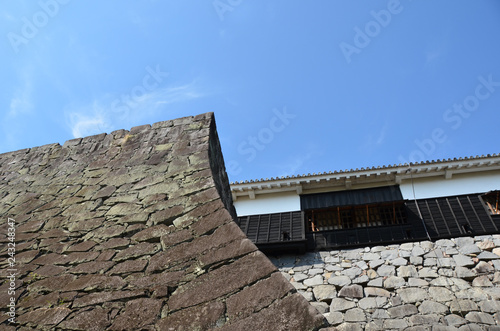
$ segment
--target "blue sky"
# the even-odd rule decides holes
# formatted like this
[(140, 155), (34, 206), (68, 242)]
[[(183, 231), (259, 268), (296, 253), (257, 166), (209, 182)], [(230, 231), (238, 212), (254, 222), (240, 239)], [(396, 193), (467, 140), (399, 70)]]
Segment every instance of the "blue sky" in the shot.
[(279, 0), (88, 1), (66, 0), (14, 1), (0, 0), (0, 54), (3, 64), (0, 68), (0, 153), (57, 142), (62, 144), (69, 139), (211, 111), (215, 112), (221, 143), (230, 180), (237, 181), (493, 153), (500, 152), (497, 139), (500, 111), (500, 1), (492, 1), (342, 1), (320, 0), (315, 1)]

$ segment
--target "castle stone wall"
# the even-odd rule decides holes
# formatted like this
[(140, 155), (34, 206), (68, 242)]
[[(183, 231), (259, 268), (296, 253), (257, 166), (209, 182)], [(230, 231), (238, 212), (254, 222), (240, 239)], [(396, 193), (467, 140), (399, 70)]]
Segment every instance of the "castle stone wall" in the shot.
[(351, 249), (310, 253), (298, 256), (283, 256), (270, 258), (279, 269), (282, 273), (301, 294), (326, 317), (332, 327), (343, 330), (500, 330), (500, 235), (483, 236), (419, 242)]

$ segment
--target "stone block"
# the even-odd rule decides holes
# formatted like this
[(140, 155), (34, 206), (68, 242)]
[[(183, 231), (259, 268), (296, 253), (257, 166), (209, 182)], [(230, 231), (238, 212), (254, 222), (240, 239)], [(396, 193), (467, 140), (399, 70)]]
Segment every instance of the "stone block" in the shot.
[(364, 297), (363, 288), (362, 286), (358, 285), (346, 285), (339, 291), (338, 296), (341, 297), (356, 298), (360, 298)]

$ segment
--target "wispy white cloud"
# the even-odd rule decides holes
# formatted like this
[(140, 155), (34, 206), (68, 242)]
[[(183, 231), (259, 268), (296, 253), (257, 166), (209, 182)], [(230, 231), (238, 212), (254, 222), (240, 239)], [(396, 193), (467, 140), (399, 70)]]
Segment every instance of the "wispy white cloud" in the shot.
[(30, 114), (33, 110), (33, 105), (31, 100), (32, 96), (32, 80), (30, 75), (26, 71), (21, 74), (22, 78), (21, 86), (18, 87), (13, 94), (13, 96), (10, 101), (9, 108), (7, 113), (7, 117), (12, 118), (16, 117), (20, 115)]
[(125, 128), (136, 124), (142, 120), (154, 115), (162, 111), (168, 110), (168, 106), (173, 104), (186, 102), (207, 96), (209, 93), (201, 90), (197, 79), (190, 83), (177, 86), (160, 87), (151, 91), (138, 96), (132, 96), (132, 93), (128, 94), (128, 98), (122, 98), (123, 94), (115, 97), (108, 95), (97, 100), (92, 101), (90, 105), (76, 107), (72, 106), (65, 111), (67, 119), (68, 125), (74, 137), (81, 137), (109, 131), (120, 128)]
[(304, 164), (313, 157), (313, 153), (309, 152), (311, 153), (302, 154), (298, 154), (293, 157), (288, 159), (286, 164), (281, 164), (277, 166), (279, 169), (279, 177), (286, 176), (298, 175), (303, 167)]

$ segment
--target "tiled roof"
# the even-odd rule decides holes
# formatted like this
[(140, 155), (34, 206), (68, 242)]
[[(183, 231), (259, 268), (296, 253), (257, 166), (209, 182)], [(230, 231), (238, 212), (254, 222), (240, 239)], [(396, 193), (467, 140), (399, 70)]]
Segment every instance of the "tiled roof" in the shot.
[(443, 159), (422, 161), (422, 162), (377, 166), (340, 170), (318, 173), (297, 175), (277, 177), (265, 178), (240, 181), (231, 182), (231, 185), (247, 184), (252, 183), (262, 183), (281, 180), (298, 179), (305, 179), (320, 176), (343, 174), (348, 174), (369, 171), (375, 170), (380, 171), (392, 170), (400, 168), (419, 167), (427, 167), (444, 165), (444, 164), (456, 162), (467, 162), (480, 161), (486, 159), (499, 158), (500, 154), (495, 154), (480, 155), (475, 156)]
[[(0, 233), (2, 278), (10, 275), (7, 270), (15, 269), (13, 292), (9, 293), (10, 281), (4, 282), (0, 287), (0, 326), (6, 329), (24, 328), (78, 330), (203, 330), (215, 328), (225, 330), (316, 330), (324, 324), (324, 318), (299, 295), (267, 258), (244, 235), (234, 222), (235, 214), (212, 113), (201, 115), (136, 127), (69, 141), (62, 146), (55, 144), (0, 154)], [(7, 303), (15, 299), (15, 324), (10, 324)], [(14, 249), (7, 249), (11, 233), (15, 245)], [(16, 261), (8, 260), (10, 252)]]

